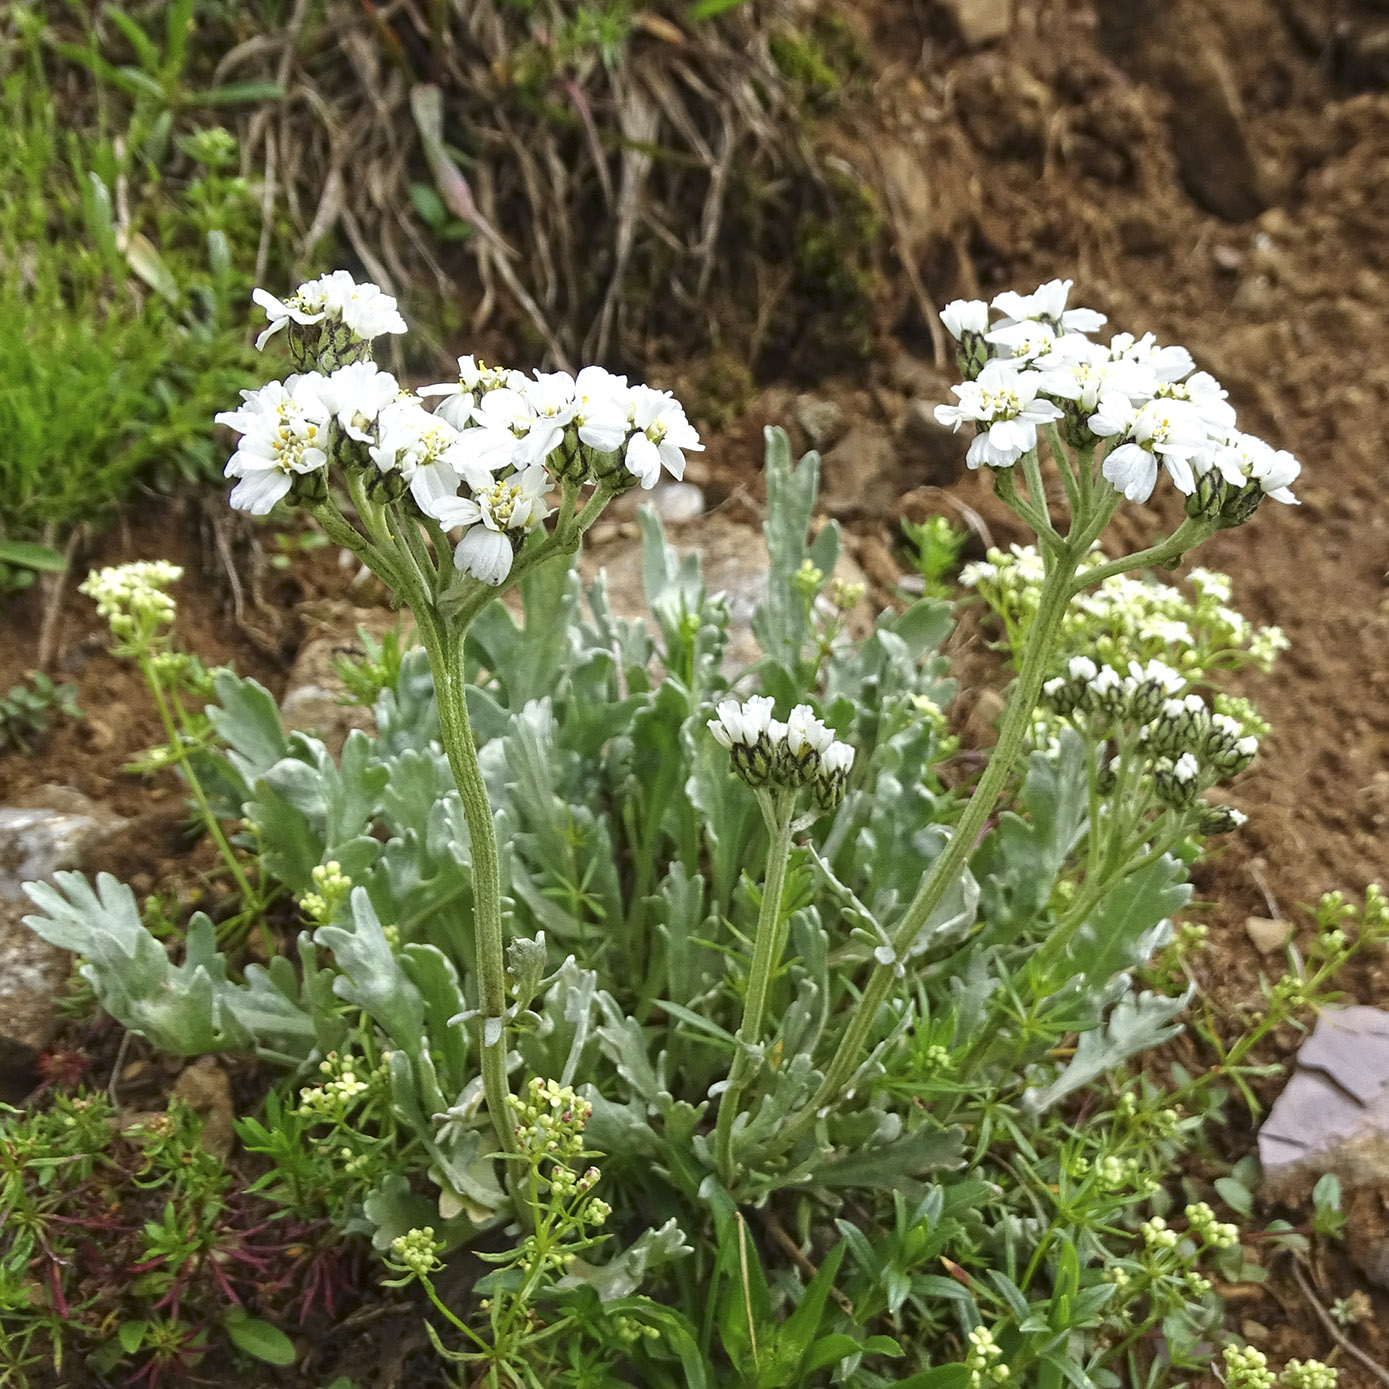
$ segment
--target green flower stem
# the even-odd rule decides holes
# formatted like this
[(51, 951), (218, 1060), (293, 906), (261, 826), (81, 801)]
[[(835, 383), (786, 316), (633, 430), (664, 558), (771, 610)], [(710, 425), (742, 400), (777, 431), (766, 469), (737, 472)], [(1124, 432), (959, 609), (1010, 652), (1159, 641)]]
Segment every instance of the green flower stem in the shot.
[(1137, 569), (1158, 566), (1178, 560), (1189, 550), (1209, 537), (1215, 528), (1210, 522), (1197, 518), (1187, 518), (1170, 537), (1149, 548), (1076, 574), (1071, 582), (1068, 597), (1079, 593), (1113, 576)]
[(234, 879), (244, 903), (254, 902), (255, 894), (226, 836), (220, 821), (214, 812), (194, 768), (183, 732), (163, 688), (162, 682), (147, 653), (141, 652), (137, 657), (140, 670), (152, 692), (169, 745), (174, 752), (204, 823)]
[[(995, 473), (994, 483), (996, 495), (1036, 532), (1045, 549), (1049, 550), (1062, 542), (1047, 516), (1043, 515), (1030, 500), (1025, 500), (1018, 492), (1016, 480), (1012, 469), (997, 469)], [(1035, 450), (1029, 457), (1036, 463)]]
[[(1089, 519), (1078, 519), (1066, 541), (1057, 540), (1052, 560), (1024, 646), (1022, 663), (1000, 726), (998, 743), (977, 786), (947, 842), (893, 932), (893, 949), (900, 960), (971, 857), (979, 834), (995, 806), (1021, 750), (1069, 601), (1076, 591), (1076, 567), (1111, 516), (1118, 502), (1118, 493), (1104, 500)], [(894, 965), (879, 965), (873, 970), (816, 1093), (808, 1106), (781, 1131), (780, 1147), (789, 1147), (812, 1129), (820, 1112), (833, 1104), (858, 1065), (877, 1016), (895, 981)]]
[(1084, 501), (1085, 497), (1077, 476), (1077, 471), (1072, 468), (1069, 455), (1062, 442), (1057, 426), (1053, 423), (1043, 426), (1050, 454), (1060, 474), (1066, 491), (1071, 520), (1085, 513)]
[(456, 621), (445, 626), (435, 620), (429, 608), (415, 610), (434, 675), (443, 745), (460, 794), (469, 834), (473, 897), (475, 958), (478, 981), (479, 1045), (483, 1082), (488, 1111), (503, 1151), (513, 1157), (519, 1152), (508, 1107), (506, 993), (500, 862), (492, 811), (478, 761), (477, 749), (468, 713), (463, 662), (464, 629)]
[(720, 1100), (715, 1133), (716, 1165), (726, 1185), (731, 1185), (737, 1173), (733, 1155), (733, 1129), (745, 1090), (756, 1068), (749, 1051), (760, 1044), (772, 976), (781, 953), (781, 909), (791, 845), (795, 792), (757, 793), (771, 837), (741, 1024), (737, 1034), (737, 1046), (729, 1074), (727, 1088)]
[(1033, 507), (1045, 521), (1048, 530), (1055, 534), (1048, 501), (1042, 476), (1038, 449), (1035, 447), (1024, 454), (1021, 460), (1029, 497)]

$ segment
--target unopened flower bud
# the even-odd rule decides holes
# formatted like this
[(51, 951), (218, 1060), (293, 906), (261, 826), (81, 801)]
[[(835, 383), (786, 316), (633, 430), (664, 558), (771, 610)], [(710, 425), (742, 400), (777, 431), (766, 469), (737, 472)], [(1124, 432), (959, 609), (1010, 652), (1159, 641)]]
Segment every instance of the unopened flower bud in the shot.
[(1229, 833), (1241, 827), (1247, 820), (1247, 816), (1237, 809), (1227, 806), (1212, 806), (1202, 811), (1198, 826), (1199, 832), (1204, 836), (1211, 836)]

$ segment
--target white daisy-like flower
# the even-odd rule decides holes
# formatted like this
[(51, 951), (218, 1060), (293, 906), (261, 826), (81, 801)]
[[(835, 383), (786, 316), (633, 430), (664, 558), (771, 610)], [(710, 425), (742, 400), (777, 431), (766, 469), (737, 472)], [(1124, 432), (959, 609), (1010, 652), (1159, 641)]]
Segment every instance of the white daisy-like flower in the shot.
[(638, 384), (629, 390), (629, 423), (631, 430), (624, 453), (624, 464), (629, 472), (638, 479), (645, 490), (654, 486), (663, 467), (678, 480), (684, 476), (686, 451), (702, 451), (704, 447), (697, 432), (687, 419), (683, 408), (670, 392)]
[(1181, 381), (1161, 382), (1155, 393), (1158, 397), (1189, 402), (1193, 406), (1211, 436), (1223, 437), (1234, 428), (1237, 413), (1228, 402), (1228, 393), (1213, 376), (1201, 370)]
[(625, 376), (616, 375), (599, 366), (588, 366), (580, 371), (574, 383), (575, 412), (574, 419), (580, 441), (586, 446), (602, 453), (615, 453), (627, 437), (631, 408), (631, 392)]
[(989, 306), (985, 301), (958, 299), (947, 304), (941, 311), (940, 316), (942, 324), (956, 341), (960, 341), (966, 334), (981, 336), (989, 330)]
[(334, 416), (348, 437), (358, 442), (375, 443), (375, 424), (382, 410), (401, 396), (401, 389), (395, 377), (378, 369), (374, 362), (362, 361), (339, 368), (325, 379), (319, 389), (319, 398)]
[(1109, 348), (1112, 359), (1137, 363), (1153, 371), (1160, 381), (1167, 382), (1179, 381), (1194, 369), (1194, 362), (1188, 350), (1180, 345), (1162, 347), (1158, 345), (1154, 334), (1150, 332), (1137, 339), (1130, 333), (1116, 334), (1111, 340)]
[(253, 290), (252, 300), (266, 311), (270, 326), (257, 337), (256, 346), (260, 350), (269, 338), (292, 322), (307, 325), (326, 320), (341, 321), (358, 337), (368, 341), (385, 333), (405, 333), (407, 328), (397, 309), (395, 300), (370, 281), (358, 284), (347, 271), (339, 270), (301, 284), (293, 296), (284, 302), (260, 288)]
[(1256, 481), (1267, 496), (1284, 504), (1299, 504), (1289, 486), (1300, 475), (1301, 465), (1290, 452), (1275, 449), (1257, 436), (1237, 432), (1230, 435), (1226, 441), (1214, 447), (1202, 461), (1202, 471), (1211, 466), (1219, 471), (1224, 480), (1233, 487), (1240, 488)]
[(516, 386), (509, 385), (490, 390), (481, 395), (472, 408), (473, 426), (463, 431), (464, 447), (476, 466), (494, 474), (509, 465), (524, 466), (530, 462), (522, 451), (521, 442), (528, 434), (535, 420), (535, 414), (525, 390), (523, 378)]
[(384, 334), (404, 334), (408, 329), (397, 308), (397, 301), (372, 282), (357, 283), (346, 270), (337, 270), (321, 277), (317, 283), (323, 299), (325, 313), (328, 318), (341, 320), (350, 331), (363, 340), (370, 341)]
[(998, 349), (999, 356), (1017, 362), (1028, 361), (1047, 354), (1053, 349), (1057, 340), (1057, 333), (1050, 323), (1034, 319), (1025, 319), (1002, 325), (986, 333), (984, 339)]
[(1129, 398), (1117, 394), (1102, 396), (1098, 412), (1089, 419), (1089, 429), (1099, 437), (1116, 437), (1121, 441), (1106, 454), (1102, 469), (1104, 477), (1130, 501), (1144, 502), (1152, 495), (1161, 462), (1180, 491), (1188, 495), (1196, 489), (1191, 458), (1209, 445), (1209, 435), (1195, 407), (1188, 401), (1155, 399), (1135, 410)]
[(800, 704), (793, 708), (787, 720), (786, 746), (792, 757), (799, 759), (811, 753), (823, 754), (833, 742), (833, 732), (815, 715), (811, 705)]
[(850, 745), (837, 741), (832, 741), (821, 753), (821, 771), (830, 776), (847, 776), (851, 770), (855, 759), (855, 749)]
[(1023, 295), (1013, 291), (1005, 291), (996, 296), (992, 302), (994, 308), (1006, 316), (1006, 321), (1034, 320), (1048, 324), (1060, 332), (1090, 333), (1097, 330), (1108, 320), (1096, 311), (1084, 308), (1067, 309), (1066, 304), (1074, 281), (1054, 279), (1041, 285), (1031, 294)]
[(459, 570), (491, 586), (501, 585), (512, 566), (516, 540), (542, 522), (550, 514), (545, 499), (551, 480), (543, 466), (535, 464), (475, 490), (472, 497), (452, 497), (437, 499), (432, 512), (446, 531), (460, 525), (466, 528), (455, 549), (455, 565)]
[(418, 395), (427, 398), (443, 397), (434, 412), (458, 430), (462, 430), (472, 422), (474, 405), (480, 397), (491, 390), (507, 387), (524, 390), (525, 378), (521, 373), (507, 368), (489, 366), (472, 355), (458, 357), (458, 381), (436, 383), (419, 388)]
[(325, 380), (319, 373), (308, 373), (270, 383), (256, 391), (242, 391), (243, 405), (234, 411), (217, 413), (215, 421), (227, 425), (242, 435), (238, 448), (226, 465), (225, 475), (239, 479), (230, 496), (230, 505), (257, 515), (267, 514), (290, 490), (294, 474), (308, 474), (328, 464), (327, 446), (331, 413), (318, 394)]
[(369, 456), (383, 473), (397, 472), (407, 482), (416, 504), (427, 514), (433, 515), (436, 504), (455, 495), (462, 479), (474, 487), (491, 483), (491, 472), (478, 466), (461, 445), (464, 435), (436, 415), (431, 414), (412, 396), (385, 405), (378, 415), (377, 441), (368, 447)]
[(935, 407), (935, 419), (957, 430), (962, 423), (973, 422), (983, 427), (971, 444), (966, 457), (969, 467), (1009, 467), (1037, 445), (1037, 425), (1061, 418), (1062, 412), (1052, 401), (1036, 398), (1043, 379), (1038, 372), (1019, 369), (1015, 363), (996, 359), (987, 363), (976, 380), (951, 387), (960, 400), (957, 405), (942, 404)]
[(753, 696), (743, 702), (733, 699), (721, 700), (716, 707), (717, 718), (707, 721), (710, 732), (719, 745), (730, 751), (735, 746), (752, 747), (767, 734), (772, 723), (773, 699), (765, 696)]
[(1073, 402), (1075, 411), (1082, 416), (1095, 412), (1104, 394), (1124, 396), (1135, 405), (1145, 403), (1156, 394), (1159, 382), (1155, 374), (1137, 361), (1111, 359), (1108, 349), (1079, 334), (1067, 334), (1054, 342), (1050, 351), (1034, 359), (1029, 365), (1042, 374), (1041, 394)]

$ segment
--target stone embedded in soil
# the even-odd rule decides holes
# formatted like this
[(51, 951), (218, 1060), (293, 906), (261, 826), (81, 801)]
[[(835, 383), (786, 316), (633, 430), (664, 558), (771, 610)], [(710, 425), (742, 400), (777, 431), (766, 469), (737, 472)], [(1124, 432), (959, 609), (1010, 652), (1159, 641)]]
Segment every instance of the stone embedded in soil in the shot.
[(57, 1027), (56, 1003), (71, 972), (68, 953), (44, 942), (21, 922), (34, 908), (22, 891), (23, 882), (49, 879), (60, 870), (86, 868), (88, 858), (127, 822), (74, 790), (48, 785), (27, 794), (17, 804), (0, 807), (0, 1077), (25, 1068), (52, 1039)]
[(1249, 916), (1245, 923), (1245, 929), (1251, 941), (1259, 952), (1266, 955), (1272, 954), (1285, 947), (1292, 934), (1293, 925), (1291, 921), (1253, 916)]
[(1334, 1172), (1346, 1188), (1389, 1185), (1389, 1012), (1367, 1005), (1322, 1011), (1312, 1036), (1299, 1051), (1295, 1070), (1259, 1132), (1258, 1140), (1266, 1190), (1274, 1200), (1304, 1194), (1323, 1173)]
[(1384, 1198), (1389, 1189), (1389, 1011), (1359, 1005), (1322, 1012), (1312, 1036), (1299, 1051), (1295, 1070), (1260, 1131), (1258, 1141), (1266, 1195), (1273, 1201), (1305, 1202), (1315, 1182), (1324, 1174), (1334, 1174), (1342, 1184), (1348, 1251), (1365, 1276), (1382, 1287), (1389, 1287), (1389, 1211)]
[(889, 431), (881, 425), (865, 423), (854, 425), (822, 460), (821, 483), (821, 502), (827, 510), (836, 515), (880, 515), (889, 510), (901, 495), (898, 450)]
[(281, 719), (287, 728), (307, 732), (321, 739), (330, 752), (336, 757), (353, 728), (374, 733), (374, 721), (370, 710), (353, 703), (342, 704), (348, 693), (335, 664), (345, 656), (354, 658), (363, 654), (359, 626), (377, 641), (400, 622), (409, 628), (409, 618), (383, 608), (358, 608), (342, 603), (329, 603), (304, 611), (309, 632), (292, 665), (280, 707)]
[(999, 40), (1011, 31), (1013, 20), (1013, 0), (944, 0), (945, 8), (949, 11), (962, 40), (971, 48)]
[(823, 451), (832, 447), (843, 437), (849, 426), (849, 421), (844, 407), (838, 401), (810, 396), (802, 396), (797, 400), (796, 421), (804, 432), (813, 448)]

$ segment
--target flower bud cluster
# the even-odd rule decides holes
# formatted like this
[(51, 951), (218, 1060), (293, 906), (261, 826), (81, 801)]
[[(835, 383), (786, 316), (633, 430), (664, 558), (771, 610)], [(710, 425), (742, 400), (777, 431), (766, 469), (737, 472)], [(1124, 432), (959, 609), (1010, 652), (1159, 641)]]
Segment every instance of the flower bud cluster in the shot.
[(1164, 1218), (1160, 1216), (1155, 1216), (1140, 1225), (1140, 1231), (1146, 1250), (1152, 1254), (1175, 1249), (1179, 1242), (1179, 1234), (1169, 1228)]
[(1055, 427), (1073, 449), (1105, 448), (1101, 475), (1130, 501), (1147, 501), (1163, 471), (1188, 499), (1188, 510), (1224, 525), (1241, 525), (1267, 496), (1284, 503), (1297, 502), (1289, 488), (1301, 470), (1295, 458), (1236, 428), (1236, 413), (1219, 383), (1206, 372), (1196, 372), (1191, 354), (1182, 346), (1159, 346), (1152, 335), (1116, 334), (1106, 346), (1090, 338), (1107, 320), (1094, 310), (1067, 307), (1071, 280), (1046, 282), (1029, 295), (1003, 292), (991, 302), (955, 300), (943, 309), (940, 320), (959, 344), (958, 363), (965, 382), (952, 388), (959, 403), (936, 407), (936, 420), (956, 429), (970, 423), (976, 432), (966, 457), (970, 467), (1009, 468), (1038, 447), (1038, 427)]
[(1279, 1376), (1281, 1383), (1288, 1389), (1337, 1389), (1339, 1371), (1315, 1359), (1304, 1360), (1292, 1359), (1285, 1364)]
[(1227, 1345), (1223, 1351), (1226, 1389), (1272, 1389), (1275, 1379), (1273, 1372), (1268, 1368), (1267, 1357), (1255, 1347)]
[(842, 800), (856, 752), (850, 745), (836, 741), (831, 730), (805, 704), (794, 706), (785, 722), (773, 718), (774, 700), (764, 696), (754, 696), (742, 703), (731, 698), (717, 704), (717, 717), (708, 721), (708, 726), (717, 743), (731, 753), (734, 769), (753, 788), (772, 787), (793, 790), (810, 787), (816, 807), (829, 812)]
[[(547, 498), (559, 482), (580, 485), (605, 481), (609, 492), (654, 485), (663, 470), (683, 477), (686, 453), (704, 448), (675, 397), (596, 367), (523, 376), (522, 372), (487, 366), (471, 356), (458, 358), (458, 378), (410, 392), (370, 360), (372, 338), (406, 330), (392, 298), (340, 271), (306, 283), (286, 302), (257, 289), (254, 296), (272, 321), (257, 345), (287, 327), (298, 374), (243, 394), (243, 406), (215, 417), (243, 436), (225, 472), (236, 481), (231, 506), (264, 515), (283, 499), (313, 505), (326, 499), (330, 464), (363, 479), (369, 494), (389, 502), (405, 502), (446, 532), (461, 530), (453, 557), (458, 570), (492, 586), (504, 582), (519, 546), (551, 513)], [(431, 413), (425, 400), (440, 400)]]
[(970, 1389), (982, 1389), (986, 1385), (1003, 1384), (1011, 1378), (1011, 1371), (1007, 1365), (999, 1363), (1003, 1353), (988, 1328), (979, 1325), (967, 1334), (968, 1349), (964, 1363), (969, 1372)]
[[(1185, 692), (1185, 676), (1156, 658), (1143, 665), (1131, 660), (1126, 677), (1084, 656), (1070, 658), (1064, 673), (1044, 682), (1041, 693), (1042, 707), (1060, 719), (1087, 719), (1093, 733), (1105, 738), (1124, 726), (1137, 730), (1137, 748), (1161, 802), (1172, 809), (1192, 807), (1199, 792), (1246, 769), (1258, 751), (1258, 738), (1246, 733), (1231, 715), (1212, 711), (1198, 694)], [(1242, 814), (1230, 807), (1211, 807), (1202, 811), (1201, 832), (1209, 834), (1227, 832), (1245, 822)], [(1100, 791), (1111, 791), (1115, 777), (1112, 762), (1101, 769)]]
[(442, 1266), (438, 1256), (445, 1247), (443, 1242), (434, 1240), (435, 1232), (431, 1225), (413, 1229), (391, 1241), (391, 1252), (396, 1261), (417, 1278), (424, 1278), (436, 1271)]
[(340, 864), (336, 860), (315, 867), (310, 872), (315, 889), (298, 898), (298, 904), (305, 915), (321, 924), (331, 922), (351, 894), (352, 880), (342, 872)]
[[(1113, 575), (1073, 599), (1062, 621), (1058, 647), (1064, 653), (1083, 653), (1098, 663), (1125, 670), (1129, 662), (1156, 658), (1186, 673), (1205, 672), (1217, 667), (1237, 668), (1250, 663), (1267, 673), (1289, 642), (1279, 627), (1256, 627), (1230, 604), (1231, 582), (1226, 575), (1195, 568), (1186, 576), (1196, 595), (1194, 600), (1175, 584), (1129, 575)], [(1014, 647), (1034, 620), (1045, 576), (1043, 559), (1035, 547), (1014, 545), (1007, 551), (990, 549), (985, 560), (964, 566), (960, 583), (975, 590), (1004, 623)], [(1080, 564), (1081, 575), (1106, 561), (1098, 546)]]
[(108, 619), (113, 635), (128, 640), (142, 633), (148, 636), (173, 622), (176, 614), (175, 600), (165, 591), (184, 576), (182, 567), (163, 561), (139, 561), (92, 571), (79, 587), (79, 591), (95, 600), (99, 615)]
[(298, 1112), (302, 1117), (336, 1123), (344, 1122), (349, 1112), (362, 1097), (385, 1084), (388, 1068), (384, 1059), (373, 1069), (368, 1067), (364, 1060), (331, 1050), (319, 1064), (318, 1071), (325, 1078), (317, 1084), (301, 1088)]
[(1217, 1220), (1211, 1207), (1205, 1201), (1187, 1204), (1184, 1212), (1192, 1232), (1209, 1248), (1218, 1249), (1234, 1248), (1239, 1242), (1238, 1225)]
[(514, 1132), (522, 1152), (548, 1156), (561, 1164), (584, 1154), (583, 1133), (592, 1111), (592, 1105), (580, 1097), (572, 1087), (535, 1077), (529, 1081), (524, 1096), (510, 1095), (508, 1104), (515, 1118)]

